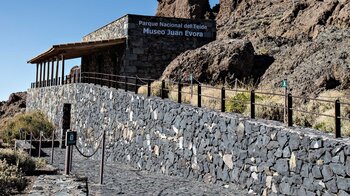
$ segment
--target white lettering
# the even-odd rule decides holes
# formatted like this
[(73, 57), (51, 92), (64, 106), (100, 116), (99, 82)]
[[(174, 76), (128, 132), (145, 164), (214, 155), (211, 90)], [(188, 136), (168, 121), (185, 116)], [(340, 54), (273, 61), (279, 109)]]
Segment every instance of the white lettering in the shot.
[(151, 22), (141, 21), (140, 19), (139, 24), (139, 25), (144, 26), (153, 27), (157, 27), (158, 26), (158, 22)]
[(202, 32), (194, 32), (186, 30), (185, 32), (185, 36), (190, 37), (204, 37), (204, 33)]
[(166, 34), (166, 30), (158, 30), (147, 28), (143, 28), (143, 34), (152, 35), (164, 35)]
[(174, 36), (183, 36), (183, 31), (171, 30), (167, 30), (167, 35)]
[(159, 22), (159, 26), (161, 27), (174, 28), (183, 28), (183, 24), (173, 23), (169, 23)]

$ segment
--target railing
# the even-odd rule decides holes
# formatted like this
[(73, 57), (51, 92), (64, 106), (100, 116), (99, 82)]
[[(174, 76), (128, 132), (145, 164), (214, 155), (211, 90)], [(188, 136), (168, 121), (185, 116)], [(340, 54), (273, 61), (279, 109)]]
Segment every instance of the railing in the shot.
[[(154, 96), (158, 96), (163, 99), (168, 98), (168, 93), (176, 93), (178, 103), (183, 103), (183, 95), (189, 95), (196, 97), (197, 104), (190, 103), (198, 107), (202, 107), (203, 103), (203, 98), (214, 100), (220, 102), (220, 108), (213, 108), (223, 112), (227, 112), (226, 105), (228, 93), (244, 93), (249, 94), (249, 101), (235, 100), (229, 100), (229, 101), (251, 106), (250, 107), (250, 116), (253, 120), (256, 116), (256, 110), (258, 107), (269, 108), (276, 108), (284, 110), (283, 121), (288, 126), (293, 126), (293, 111), (311, 115), (323, 116), (325, 117), (334, 119), (334, 134), (336, 138), (341, 137), (341, 126), (342, 120), (346, 121), (350, 121), (350, 118), (341, 115), (341, 107), (346, 105), (350, 107), (350, 103), (341, 102), (337, 99), (333, 101), (324, 99), (318, 99), (300, 96), (293, 96), (289, 93), (280, 93), (264, 92), (252, 90), (231, 89), (223, 87), (220, 88), (212, 86), (204, 85), (198, 82), (193, 85), (197, 88), (197, 93), (183, 91), (183, 86), (189, 86), (193, 84), (181, 81), (162, 80), (159, 87), (151, 87), (152, 82), (157, 81), (154, 79), (125, 76), (100, 73), (90, 72), (83, 72), (80, 77), (71, 77), (67, 76), (63, 84), (78, 83), (89, 83), (118, 89), (122, 89), (126, 92), (131, 91), (138, 95), (138, 89), (142, 86), (146, 87), (147, 97), (152, 96), (152, 90), (159, 90), (159, 94)], [(304, 102), (309, 101), (323, 102), (330, 104), (334, 104), (334, 114), (330, 115), (307, 111), (294, 107), (293, 102), (295, 105), (295, 100), (299, 100)], [(257, 103), (256, 99), (259, 95), (283, 97), (284, 101), (284, 106), (280, 106), (276, 105)], [(220, 96), (216, 96), (208, 95), (202, 92), (203, 89), (211, 89), (220, 91)], [(54, 82), (49, 81), (37, 84), (33, 83), (31, 88), (51, 86), (50, 84), (57, 84)], [(170, 88), (176, 86), (177, 86), (177, 90)]]

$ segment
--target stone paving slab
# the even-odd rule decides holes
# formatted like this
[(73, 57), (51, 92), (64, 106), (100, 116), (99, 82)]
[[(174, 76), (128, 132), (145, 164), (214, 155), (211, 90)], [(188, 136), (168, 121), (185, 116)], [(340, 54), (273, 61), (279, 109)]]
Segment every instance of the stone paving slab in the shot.
[[(120, 163), (107, 163), (105, 166), (104, 181), (104, 185), (99, 185), (99, 176), (100, 164), (98, 160), (88, 159), (78, 155), (77, 151), (74, 151), (73, 166), (72, 173), (76, 174), (80, 176), (84, 176), (88, 178), (88, 187), (89, 195), (233, 195), (237, 196), (242, 195), (247, 195), (247, 191), (241, 190), (235, 184), (209, 184), (180, 177), (171, 176), (155, 173), (151, 173), (147, 171), (141, 171)], [(59, 167), (63, 172), (64, 166), (64, 150), (59, 149), (55, 149), (54, 166)]]
[(32, 189), (28, 195), (31, 196), (53, 195), (65, 196), (69, 196), (73, 195), (76, 196), (83, 196), (87, 195), (87, 184), (86, 179), (80, 179), (76, 177), (72, 176), (58, 175), (41, 175), (35, 181)]

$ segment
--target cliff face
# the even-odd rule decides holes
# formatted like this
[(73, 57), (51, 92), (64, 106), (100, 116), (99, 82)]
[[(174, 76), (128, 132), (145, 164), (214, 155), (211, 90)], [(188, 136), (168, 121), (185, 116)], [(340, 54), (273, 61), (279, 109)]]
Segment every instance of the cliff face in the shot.
[(9, 97), (8, 101), (0, 102), (0, 124), (2, 124), (5, 120), (14, 116), (19, 113), (24, 113), (25, 111), (26, 105), (26, 101), (27, 93), (25, 92), (20, 92), (16, 93), (12, 93)]
[(182, 18), (203, 19), (207, 13), (209, 13), (210, 8), (209, 1), (207, 0), (158, 0), (158, 7), (156, 15), (157, 16), (173, 17)]
[[(229, 39), (238, 39), (249, 40), (252, 44), (255, 50), (254, 65), (250, 76), (259, 82), (259, 86), (265, 88), (272, 87), (274, 83), (284, 79), (289, 80), (291, 90), (296, 94), (316, 94), (328, 89), (347, 89), (350, 85), (349, 75), (350, 71), (350, 52), (347, 51), (350, 46), (350, 0), (328, 0), (324, 1), (310, 0), (224, 0), (220, 0), (220, 8), (216, 18), (217, 26), (217, 41)], [(182, 59), (186, 59), (185, 55), (181, 55), (171, 63), (173, 68), (178, 61), (178, 65), (184, 67), (185, 63)], [(230, 47), (222, 43), (223, 51), (219, 56), (223, 59), (226, 58), (225, 54), (230, 54), (225, 50), (230, 50)], [(186, 52), (187, 58), (195, 55), (198, 51)], [(178, 4), (175, 2), (186, 2), (179, 0), (173, 0), (172, 4)], [(262, 69), (258, 67), (259, 65), (268, 66)], [(254, 73), (255, 69), (259, 69), (259, 73)], [(228, 69), (227, 73), (232, 73)], [(262, 56), (267, 58), (260, 58)]]

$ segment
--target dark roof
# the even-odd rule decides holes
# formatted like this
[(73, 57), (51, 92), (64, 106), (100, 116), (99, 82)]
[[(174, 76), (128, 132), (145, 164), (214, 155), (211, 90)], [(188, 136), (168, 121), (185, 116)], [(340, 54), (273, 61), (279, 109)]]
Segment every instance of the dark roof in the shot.
[(126, 38), (122, 38), (118, 39), (107, 40), (97, 41), (85, 42), (69, 43), (65, 44), (55, 45), (51, 48), (45, 52), (28, 61), (28, 63), (34, 64), (36, 63), (40, 63), (60, 56), (63, 55), (65, 59), (70, 59), (82, 57), (82, 56), (90, 54), (101, 49), (116, 45), (123, 44), (126, 42)]

